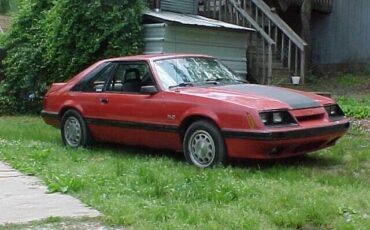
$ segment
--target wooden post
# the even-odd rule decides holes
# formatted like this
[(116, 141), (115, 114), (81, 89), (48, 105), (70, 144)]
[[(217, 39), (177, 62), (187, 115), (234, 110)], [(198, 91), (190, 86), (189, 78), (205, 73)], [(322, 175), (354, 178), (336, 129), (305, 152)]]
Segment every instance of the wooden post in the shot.
[(159, 0), (155, 0), (155, 9), (159, 9), (162, 7), (160, 6), (161, 4), (160, 5), (161, 1)]
[(291, 41), (289, 38), (288, 49), (288, 66), (289, 72), (291, 69), (291, 51), (292, 53), (291, 46)]
[(266, 73), (266, 50), (265, 46), (266, 48), (265, 42), (266, 41), (262, 40), (262, 64), (263, 68), (262, 71), (263, 81), (265, 84), (267, 76)]
[(306, 69), (305, 69), (306, 67), (305, 60), (306, 54), (305, 56), (305, 51), (303, 51), (305, 50), (301, 51), (301, 76), (302, 84), (305, 84), (305, 75)]
[(267, 84), (270, 85), (272, 84), (272, 46), (273, 45), (269, 44), (268, 51), (268, 67)]
[[(302, 28), (301, 35), (304, 40), (308, 43), (308, 45), (302, 53), (305, 56), (301, 56), (301, 59), (306, 59), (302, 61), (304, 65), (305, 65), (303, 69), (304, 73), (309, 69), (309, 67), (311, 64), (311, 43), (312, 45), (311, 36), (311, 16), (313, 4), (312, 5), (312, 0), (304, 0), (301, 9), (301, 14)], [(301, 76), (303, 80), (304, 74)]]
[(213, 19), (216, 19), (216, 0), (213, 0)]
[(281, 48), (281, 58), (280, 56), (282, 63), (284, 60), (284, 52), (285, 46), (284, 33), (282, 33)]

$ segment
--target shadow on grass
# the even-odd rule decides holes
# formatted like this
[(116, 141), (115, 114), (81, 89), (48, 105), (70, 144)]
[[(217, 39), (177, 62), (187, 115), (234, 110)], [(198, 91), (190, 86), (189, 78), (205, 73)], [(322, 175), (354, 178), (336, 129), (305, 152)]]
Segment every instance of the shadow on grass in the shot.
[(162, 149), (157, 149), (141, 146), (131, 146), (118, 144), (104, 143), (98, 143), (100, 144), (95, 144), (95, 145), (92, 149), (92, 150), (96, 149), (97, 150), (106, 150), (110, 151), (118, 156), (124, 155), (128, 156), (137, 157), (147, 158), (148, 157), (159, 158), (163, 157), (164, 158), (168, 158), (176, 162), (184, 162), (185, 164), (185, 158), (182, 152), (175, 152), (170, 150)]
[(303, 155), (301, 156), (297, 156), (289, 158), (270, 160), (272, 159), (266, 160), (240, 159), (232, 159), (229, 164), (233, 167), (239, 168), (262, 169), (267, 169), (275, 167), (284, 167), (288, 168), (293, 167), (321, 168), (325, 168), (340, 165), (341, 163), (340, 159), (330, 158), (314, 155)]
[[(261, 169), (267, 169), (275, 167), (285, 167), (287, 168), (301, 166), (299, 167), (316, 168), (328, 168), (342, 164), (341, 160), (336, 158), (331, 158), (323, 156), (319, 156), (315, 154), (306, 155), (297, 156), (283, 159), (267, 160), (241, 159), (229, 159), (225, 166), (236, 168)], [(133, 146), (129, 146), (116, 144), (100, 143), (95, 146), (94, 149), (101, 150), (108, 150), (115, 154), (120, 155), (124, 154), (133, 157), (139, 157), (146, 158), (150, 157), (157, 158), (166, 158), (171, 160), (177, 163), (182, 163), (187, 164), (183, 153), (169, 150), (148, 148), (149, 147)]]

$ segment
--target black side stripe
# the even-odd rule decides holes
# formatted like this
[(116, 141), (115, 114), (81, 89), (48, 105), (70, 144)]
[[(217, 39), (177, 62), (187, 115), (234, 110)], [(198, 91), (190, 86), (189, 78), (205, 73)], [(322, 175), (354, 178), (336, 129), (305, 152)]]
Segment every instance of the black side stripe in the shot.
[(178, 126), (168, 125), (155, 124), (147, 123), (143, 123), (131, 122), (121, 121), (111, 120), (101, 119), (87, 118), (86, 120), (87, 124), (92, 125), (105, 126), (122, 128), (139, 129), (151, 131), (170, 132), (172, 132), (177, 133), (179, 129), (178, 130)]

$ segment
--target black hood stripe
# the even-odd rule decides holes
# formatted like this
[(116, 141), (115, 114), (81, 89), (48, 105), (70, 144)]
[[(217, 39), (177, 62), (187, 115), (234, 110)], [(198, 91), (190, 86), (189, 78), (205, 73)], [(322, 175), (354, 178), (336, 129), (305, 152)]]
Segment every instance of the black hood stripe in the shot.
[(281, 88), (250, 84), (241, 84), (239, 85), (231, 85), (221, 86), (220, 88), (224, 90), (234, 91), (244, 93), (250, 93), (256, 95), (270, 98), (276, 100), (280, 101), (287, 104), (294, 109), (299, 109), (317, 107), (321, 105), (314, 100), (304, 95)]

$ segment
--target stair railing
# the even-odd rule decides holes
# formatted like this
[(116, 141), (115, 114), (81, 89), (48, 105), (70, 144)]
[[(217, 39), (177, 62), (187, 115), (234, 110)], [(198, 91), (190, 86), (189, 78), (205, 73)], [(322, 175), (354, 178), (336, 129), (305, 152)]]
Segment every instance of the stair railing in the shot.
[[(299, 36), (274, 12), (270, 8), (263, 0), (203, 0), (204, 4), (202, 9), (200, 9), (204, 16), (235, 24), (242, 26), (246, 26), (254, 28), (258, 34), (257, 44), (253, 44), (256, 48), (255, 57), (258, 61), (249, 60), (249, 65), (255, 65), (262, 62), (262, 78), (263, 83), (272, 84), (272, 61), (273, 57), (279, 59), (283, 66), (289, 69), (291, 75), (300, 75), (304, 84), (305, 72), (305, 48), (308, 44)], [(254, 74), (258, 77), (261, 74), (258, 67)]]
[[(204, 0), (202, 5), (200, 9), (200, 13), (204, 16), (218, 20), (242, 26), (247, 26), (253, 28), (258, 32), (250, 36), (255, 36), (256, 40), (251, 37), (249, 38), (250, 42), (248, 49), (253, 49), (252, 55), (249, 59), (249, 65), (255, 68), (248, 68), (254, 71), (252, 74), (260, 80), (261, 80), (261, 83), (268, 84), (272, 84), (272, 70), (273, 48), (275, 46), (275, 42), (273, 40), (261, 26), (234, 0)], [(253, 42), (257, 43), (251, 46), (252, 41)], [(262, 52), (259, 52), (259, 49), (262, 49)], [(259, 66), (261, 62), (262, 62), (262, 66)]]

